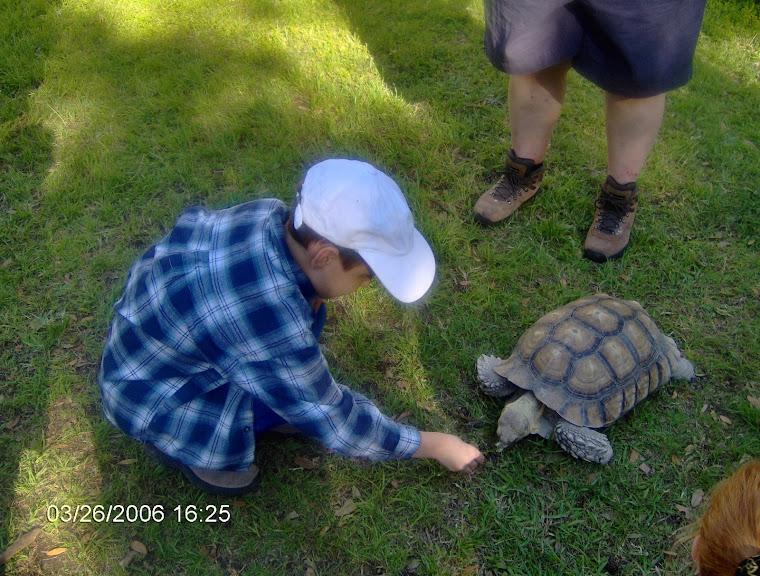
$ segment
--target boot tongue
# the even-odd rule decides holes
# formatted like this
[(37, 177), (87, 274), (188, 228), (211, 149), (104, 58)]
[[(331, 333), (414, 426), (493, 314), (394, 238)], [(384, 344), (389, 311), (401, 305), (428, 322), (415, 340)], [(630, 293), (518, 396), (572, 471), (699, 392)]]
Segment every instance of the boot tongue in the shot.
[(617, 182), (613, 177), (608, 175), (603, 187), (607, 202), (613, 203), (616, 207), (625, 208), (632, 202), (637, 199), (637, 195), (636, 182), (632, 182), (622, 185)]
[(508, 172), (520, 178), (523, 178), (530, 173), (537, 167), (541, 165), (536, 163), (531, 159), (516, 156), (513, 149), (511, 149), (507, 159), (506, 167)]

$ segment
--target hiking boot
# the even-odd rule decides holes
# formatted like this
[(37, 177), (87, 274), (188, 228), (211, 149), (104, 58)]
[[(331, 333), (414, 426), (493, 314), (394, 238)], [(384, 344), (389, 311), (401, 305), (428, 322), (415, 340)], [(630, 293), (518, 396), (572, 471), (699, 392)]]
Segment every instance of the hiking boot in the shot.
[(192, 485), (199, 489), (211, 494), (225, 496), (237, 496), (242, 495), (254, 489), (260, 481), (259, 468), (253, 464), (246, 470), (241, 472), (209, 470), (186, 465), (158, 449), (157, 447), (149, 443), (145, 443), (144, 448), (149, 456), (165, 466), (179, 470)]
[(586, 237), (584, 249), (584, 256), (593, 261), (599, 263), (618, 258), (623, 254), (629, 242), (638, 202), (638, 190), (635, 182), (621, 185), (609, 175), (600, 190), (596, 205), (596, 209), (593, 222)]
[(497, 183), (480, 197), (474, 207), (475, 218), (484, 224), (492, 225), (510, 216), (525, 202), (537, 194), (540, 187), (545, 169), (543, 162), (538, 164), (529, 159), (517, 157), (511, 148), (506, 159), (505, 171)]

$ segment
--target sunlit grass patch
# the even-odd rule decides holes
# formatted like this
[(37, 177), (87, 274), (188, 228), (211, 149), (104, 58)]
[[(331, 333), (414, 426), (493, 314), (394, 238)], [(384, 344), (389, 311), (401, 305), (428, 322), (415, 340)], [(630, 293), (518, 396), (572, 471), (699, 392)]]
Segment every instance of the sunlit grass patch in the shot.
[[(0, 380), (0, 551), (35, 526), (43, 527), (36, 541), (5, 565), (6, 574), (457, 574), (689, 574), (688, 549), (670, 550), (674, 533), (698, 513), (691, 498), (758, 453), (758, 410), (748, 398), (760, 398), (760, 257), (758, 11), (753, 1), (710, 1), (690, 84), (669, 94), (664, 126), (640, 180), (642, 192), (632, 243), (623, 259), (600, 267), (582, 259), (580, 252), (606, 166), (602, 93), (571, 73), (566, 105), (549, 150), (543, 191), (506, 223), (489, 229), (473, 222), (472, 203), (497, 177), (510, 142), (506, 110), (508, 78), (492, 68), (482, 52), (482, 3), (473, 1), (249, 0), (170, 1), (33, 0), (3, 4), (0, 12)], [(430, 462), (367, 463), (340, 457), (303, 438), (261, 443), (262, 487), (232, 503), (191, 490), (178, 473), (148, 460), (140, 446), (104, 422), (96, 383), (97, 365), (115, 300), (133, 260), (168, 230), (180, 212), (194, 203), (216, 208), (271, 195), (290, 202), (306, 167), (322, 158), (343, 156), (371, 161), (392, 175), (405, 191), (419, 227), (436, 252), (438, 271), (435, 287), (419, 306), (399, 306), (378, 284), (331, 303), (322, 343), (336, 378), (374, 399), (387, 415), (430, 429), (452, 432), (478, 444), (489, 459), (484, 469), (469, 477), (454, 476)], [(545, 312), (596, 290), (638, 300), (696, 363), (700, 378), (670, 384), (608, 430), (617, 456), (602, 468), (571, 459), (553, 441), (534, 438), (498, 452), (494, 428), (504, 402), (479, 393), (474, 362), (480, 353), (508, 356), (522, 332)], [(51, 505), (164, 506), (165, 520), (93, 523), (47, 521)], [(177, 522), (171, 510), (231, 504), (230, 522)], [(123, 566), (135, 539), (148, 549)]]

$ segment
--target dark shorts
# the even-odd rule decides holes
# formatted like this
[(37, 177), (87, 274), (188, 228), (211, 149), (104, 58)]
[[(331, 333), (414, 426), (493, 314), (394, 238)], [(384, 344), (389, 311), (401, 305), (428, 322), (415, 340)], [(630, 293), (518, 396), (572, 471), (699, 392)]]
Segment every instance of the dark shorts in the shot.
[(495, 67), (509, 74), (532, 73), (569, 59), (577, 72), (604, 90), (614, 94), (630, 97), (648, 97), (668, 91), (686, 84), (692, 76), (692, 63), (707, 0), (628, 0), (624, 2), (605, 0), (485, 0), (485, 47), (487, 55)]

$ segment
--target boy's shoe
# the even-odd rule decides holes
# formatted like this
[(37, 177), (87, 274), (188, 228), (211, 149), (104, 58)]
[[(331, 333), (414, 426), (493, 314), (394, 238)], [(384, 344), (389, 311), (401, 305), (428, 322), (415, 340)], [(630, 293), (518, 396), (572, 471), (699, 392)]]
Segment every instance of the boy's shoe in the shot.
[(525, 202), (537, 194), (541, 184), (545, 167), (543, 163), (537, 164), (532, 160), (515, 156), (514, 150), (510, 149), (506, 161), (506, 167), (504, 173), (496, 184), (486, 192), (480, 196), (474, 207), (475, 218), (486, 225), (494, 224), (510, 216)]
[(168, 467), (178, 469), (193, 486), (210, 494), (225, 496), (237, 496), (242, 495), (254, 489), (260, 481), (260, 475), (258, 467), (253, 464), (244, 472), (208, 470), (186, 465), (161, 451), (152, 444), (146, 443), (144, 445), (146, 452), (151, 458)]
[(638, 190), (635, 182), (622, 185), (609, 175), (601, 187), (596, 204), (596, 209), (593, 222), (587, 234), (584, 249), (584, 256), (593, 261), (599, 263), (618, 258), (623, 254), (629, 242), (638, 202)]
[(257, 433), (256, 436), (257, 441), (271, 439), (279, 439), (303, 435), (302, 431), (296, 427), (288, 423), (281, 424)]

